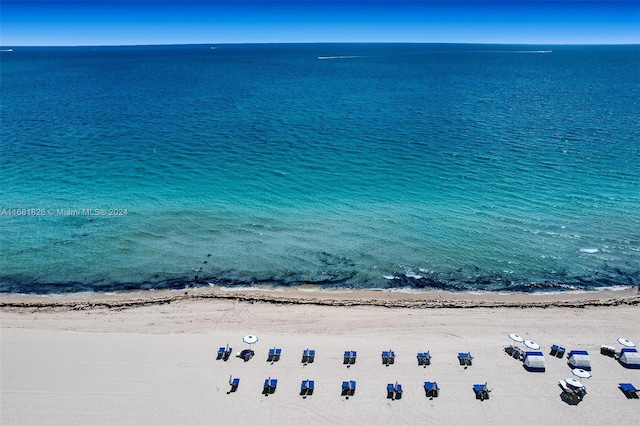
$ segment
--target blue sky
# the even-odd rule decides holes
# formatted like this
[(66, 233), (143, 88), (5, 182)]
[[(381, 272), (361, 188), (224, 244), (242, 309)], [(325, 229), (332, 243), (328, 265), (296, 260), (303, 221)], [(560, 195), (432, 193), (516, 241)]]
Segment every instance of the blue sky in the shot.
[(578, 44), (640, 44), (640, 1), (473, 1), (370, 1), (366, 0), (328, 1), (297, 0), (281, 1), (206, 1), (159, 1), (155, 0), (117, 1), (78, 0), (74, 1), (18, 1), (2, 0), (0, 12), (0, 44), (4, 46), (104, 45), (281, 42), (460, 42), (483, 43)]

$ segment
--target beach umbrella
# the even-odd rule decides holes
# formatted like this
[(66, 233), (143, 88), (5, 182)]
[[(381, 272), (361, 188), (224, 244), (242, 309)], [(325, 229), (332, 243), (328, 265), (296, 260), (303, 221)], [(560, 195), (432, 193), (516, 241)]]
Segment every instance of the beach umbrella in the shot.
[(529, 340), (528, 340), (524, 342), (525, 346), (526, 346), (531, 349), (536, 350), (540, 349), (540, 345), (539, 345), (533, 341)]
[(578, 377), (588, 379), (592, 377), (591, 373), (585, 370), (577, 368), (574, 368), (572, 371), (573, 374)]
[(255, 344), (257, 341), (258, 343), (258, 337), (254, 335), (249, 334), (249, 335), (244, 336), (242, 340), (246, 343), (250, 345)]
[(564, 381), (570, 386), (576, 388), (582, 388), (584, 387), (582, 383), (579, 381), (575, 379), (571, 378), (568, 378)]
[(508, 335), (509, 337), (510, 338), (516, 342), (520, 343), (524, 342), (524, 339), (520, 336), (518, 334), (514, 334), (512, 333)]
[(634, 343), (627, 339), (619, 337), (617, 340), (620, 344), (626, 347), (635, 347), (636, 345)]

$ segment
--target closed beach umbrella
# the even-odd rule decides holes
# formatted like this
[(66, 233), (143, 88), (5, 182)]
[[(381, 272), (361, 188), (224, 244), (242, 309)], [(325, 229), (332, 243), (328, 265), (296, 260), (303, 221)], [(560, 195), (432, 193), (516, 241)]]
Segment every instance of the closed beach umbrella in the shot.
[(513, 333), (508, 335), (509, 337), (510, 338), (516, 342), (520, 343), (524, 342), (524, 339), (520, 336), (517, 334), (513, 334)]
[(534, 350), (536, 350), (540, 349), (540, 345), (539, 345), (533, 341), (529, 340), (528, 340), (524, 342), (525, 346)]
[(250, 345), (254, 344), (254, 343), (258, 342), (258, 337), (254, 335), (249, 334), (249, 335), (244, 336), (242, 340), (246, 343)]
[(576, 368), (572, 370), (572, 373), (576, 376), (581, 378), (585, 378), (587, 379), (592, 377), (591, 373), (585, 370), (577, 368)]
[(617, 340), (620, 344), (626, 347), (635, 347), (636, 345), (634, 343), (627, 339), (619, 337)]

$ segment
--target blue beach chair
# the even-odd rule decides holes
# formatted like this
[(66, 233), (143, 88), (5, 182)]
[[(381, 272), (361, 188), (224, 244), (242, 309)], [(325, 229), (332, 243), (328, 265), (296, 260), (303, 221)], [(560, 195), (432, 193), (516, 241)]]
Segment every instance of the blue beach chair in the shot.
[(315, 358), (315, 351), (314, 349), (310, 349), (308, 353), (308, 363), (313, 363)]
[(482, 401), (486, 399), (489, 399), (489, 394), (490, 390), (487, 387), (487, 383), (483, 384), (475, 384), (473, 385), (473, 389), (476, 395), (476, 399), (480, 399)]
[(226, 349), (225, 347), (220, 347), (217, 353), (217, 360), (221, 360), (223, 357), (225, 353)]
[(390, 383), (388, 384), (387, 385), (387, 398), (389, 399), (393, 399), (394, 397), (395, 392), (395, 388), (394, 384)]
[(229, 393), (236, 392), (237, 389), (239, 385), (240, 379), (238, 378), (233, 378), (230, 382), (231, 389), (230, 389)]
[(625, 395), (628, 399), (636, 399), (640, 398), (640, 390), (636, 388), (633, 384), (629, 383), (619, 383), (619, 387), (620, 389)]
[(402, 385), (400, 384), (396, 384), (395, 389), (395, 399), (398, 400), (402, 398), (403, 390)]
[(437, 382), (431, 382), (427, 381), (429, 382), (424, 382), (424, 387), (426, 396), (430, 398), (437, 397), (438, 397), (439, 392), (439, 388)]
[(276, 348), (275, 351), (273, 359), (274, 362), (276, 362), (280, 360), (281, 352), (282, 354), (282, 349), (280, 348)]
[(467, 352), (468, 353), (458, 353), (458, 357), (460, 365), (469, 366), (473, 365), (472, 364), (473, 356), (472, 357), (471, 353)]

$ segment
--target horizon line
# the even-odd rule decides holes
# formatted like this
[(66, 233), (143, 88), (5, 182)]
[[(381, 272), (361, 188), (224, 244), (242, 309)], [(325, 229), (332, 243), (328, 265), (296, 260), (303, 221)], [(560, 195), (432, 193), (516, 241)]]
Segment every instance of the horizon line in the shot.
[(165, 46), (195, 46), (248, 45), (263, 45), (318, 44), (420, 44), (443, 45), (492, 45), (557, 46), (640, 46), (640, 43), (571, 43), (553, 42), (549, 43), (521, 42), (437, 42), (415, 41), (326, 41), (288, 42), (257, 42), (206, 42), (184, 43), (168, 43), (114, 44), (76, 44), (34, 45), (10, 44), (4, 45), (0, 45), (0, 49), (21, 48), (19, 47), (28, 48), (79, 47), (142, 47)]

